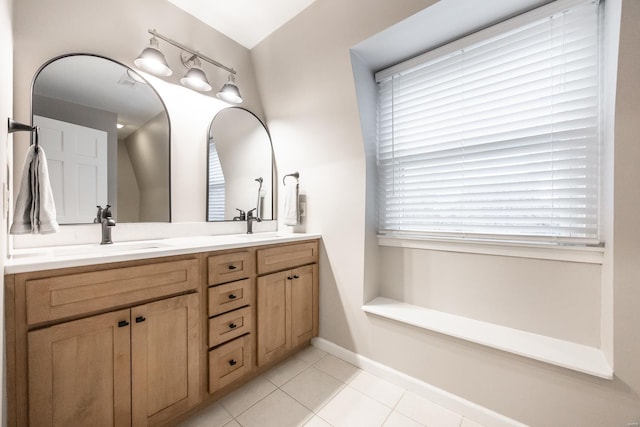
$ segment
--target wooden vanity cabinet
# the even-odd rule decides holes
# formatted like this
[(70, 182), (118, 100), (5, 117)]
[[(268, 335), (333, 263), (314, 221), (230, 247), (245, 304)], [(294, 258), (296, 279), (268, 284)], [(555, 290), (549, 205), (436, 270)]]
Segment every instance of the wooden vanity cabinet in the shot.
[(318, 334), (318, 243), (312, 242), (262, 249), (258, 249), (258, 273), (270, 272), (278, 268), (284, 268), (284, 270), (257, 277), (257, 326), (258, 330), (257, 357), (258, 366), (262, 366), (282, 358), (294, 349), (310, 341), (310, 339)]
[(304, 346), (318, 333), (318, 240), (303, 241), (187, 255), (5, 275), (5, 301), (7, 350), (8, 426), (75, 426), (108, 427), (170, 426), (219, 398)]
[[(141, 426), (162, 425), (201, 402), (200, 383), (201, 333), (199, 259), (167, 260), (150, 260), (144, 264), (128, 263), (123, 268), (114, 263), (113, 268), (98, 267), (98, 272), (86, 267), (18, 274), (6, 277), (8, 338), (8, 388), (16, 393), (9, 400), (9, 426)], [(35, 304), (42, 309), (38, 312), (31, 307)]]

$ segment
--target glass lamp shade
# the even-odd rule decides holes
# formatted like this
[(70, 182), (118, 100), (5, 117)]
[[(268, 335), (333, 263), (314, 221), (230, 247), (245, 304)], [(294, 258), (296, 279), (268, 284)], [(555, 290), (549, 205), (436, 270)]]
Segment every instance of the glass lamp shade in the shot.
[(235, 82), (234, 76), (230, 75), (228, 80), (216, 95), (220, 99), (226, 102), (234, 104), (239, 104), (243, 102), (239, 89)]
[(166, 59), (158, 47), (158, 41), (154, 36), (150, 41), (149, 46), (145, 47), (141, 53), (134, 61), (135, 65), (142, 70), (154, 75), (165, 77), (172, 75), (172, 71), (168, 65)]
[(190, 68), (181, 80), (180, 79), (181, 84), (191, 89), (196, 91), (203, 92), (211, 91), (212, 87), (209, 83), (205, 73), (204, 73), (202, 69), (196, 66), (192, 66), (194, 67)]

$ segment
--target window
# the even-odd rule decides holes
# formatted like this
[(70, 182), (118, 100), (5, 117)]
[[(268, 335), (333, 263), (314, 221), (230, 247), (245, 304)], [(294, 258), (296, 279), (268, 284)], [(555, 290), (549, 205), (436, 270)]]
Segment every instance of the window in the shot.
[(381, 233), (407, 233), (431, 236), (523, 240), (579, 244), (599, 244), (601, 114), (600, 27), (598, 2), (574, 2), (572, 7), (549, 12), (549, 6), (533, 11), (377, 73), (378, 93), (378, 148), (379, 228)]

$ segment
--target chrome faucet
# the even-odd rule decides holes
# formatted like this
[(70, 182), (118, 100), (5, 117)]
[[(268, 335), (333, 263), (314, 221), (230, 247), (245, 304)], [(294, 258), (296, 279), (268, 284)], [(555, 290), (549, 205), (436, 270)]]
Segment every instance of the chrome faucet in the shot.
[(256, 211), (256, 207), (247, 212), (246, 218), (247, 226), (247, 234), (253, 234), (252, 227), (254, 221), (259, 222), (263, 221), (258, 217), (254, 217), (252, 212)]
[(113, 218), (110, 209), (111, 205), (107, 204), (105, 208), (100, 207), (102, 206), (97, 206), (97, 212), (95, 220), (94, 218), (94, 223), (101, 223), (102, 236), (101, 245), (108, 244), (113, 244), (111, 233), (111, 228), (115, 226), (117, 222)]

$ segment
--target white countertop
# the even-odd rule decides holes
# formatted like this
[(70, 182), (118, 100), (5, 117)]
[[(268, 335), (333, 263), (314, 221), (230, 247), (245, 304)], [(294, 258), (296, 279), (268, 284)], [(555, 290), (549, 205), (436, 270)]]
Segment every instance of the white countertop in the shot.
[(44, 270), (135, 260), (221, 250), (299, 241), (311, 239), (319, 239), (322, 235), (307, 233), (293, 233), (263, 232), (265, 233), (198, 236), (123, 242), (117, 242), (111, 245), (76, 245), (19, 249), (14, 250), (5, 263), (4, 274), (12, 274)]

